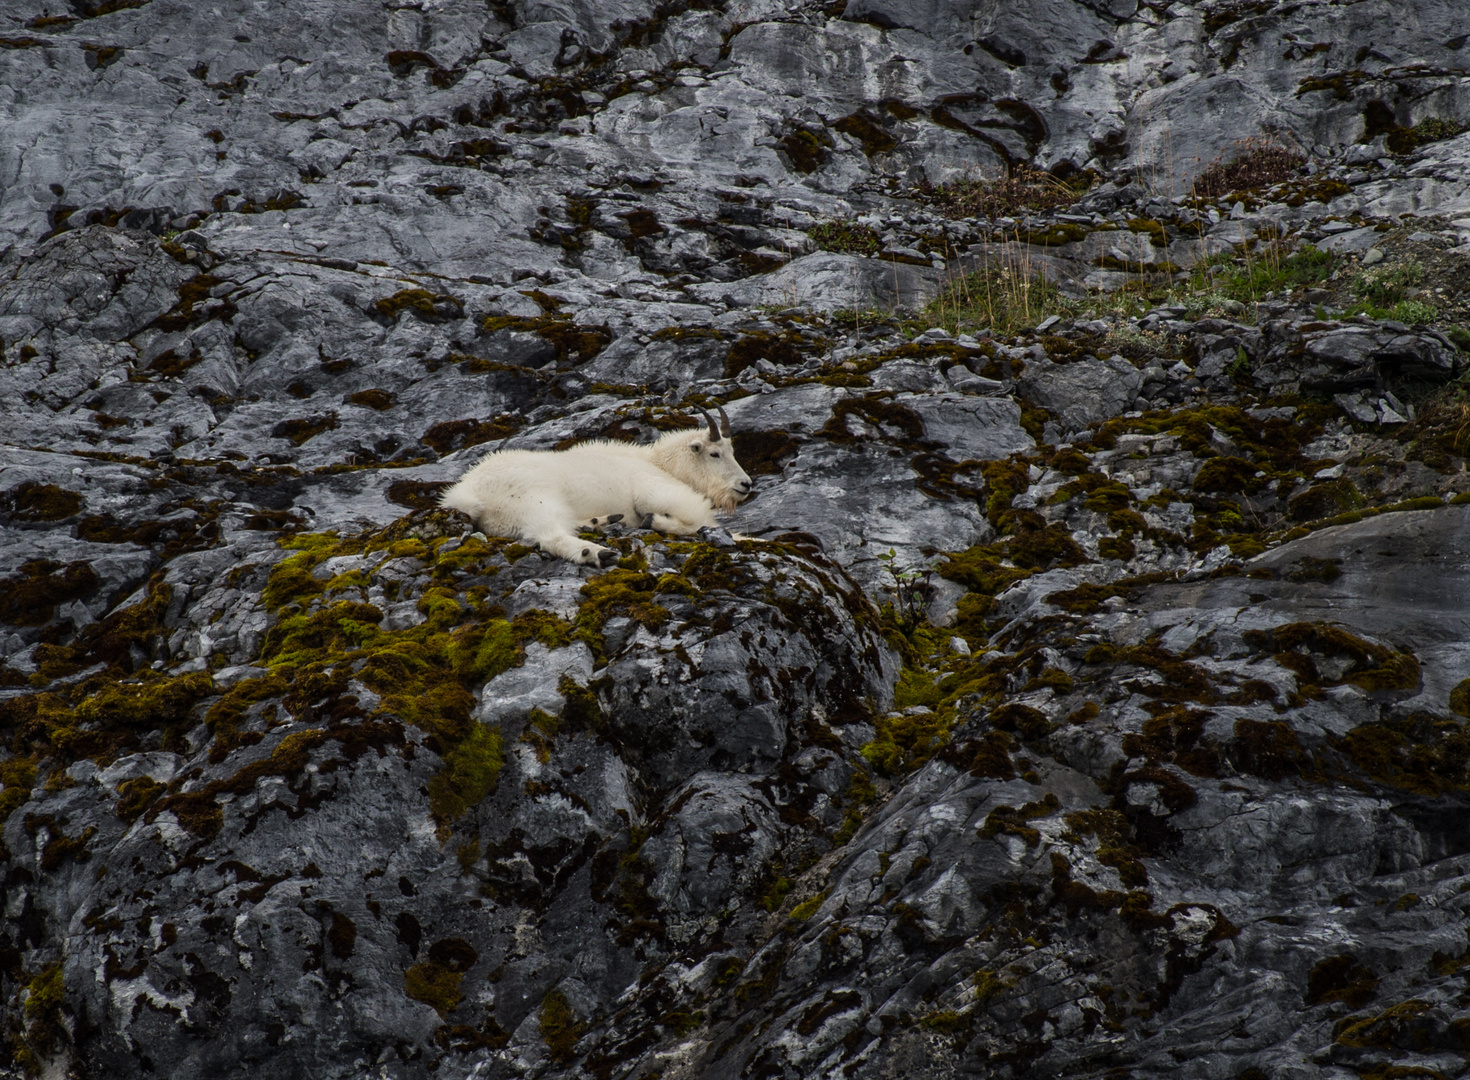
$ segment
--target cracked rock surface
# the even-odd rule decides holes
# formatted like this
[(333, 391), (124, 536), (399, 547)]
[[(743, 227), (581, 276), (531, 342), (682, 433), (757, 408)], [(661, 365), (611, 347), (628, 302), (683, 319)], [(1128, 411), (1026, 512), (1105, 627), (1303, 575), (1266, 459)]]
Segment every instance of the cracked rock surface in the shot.
[[(9, 0), (0, 19), (0, 1077), (630, 1078), (1152, 1077), (1309, 1080), (1470, 1075), (1470, 388), (1470, 112), (1461, 2), (721, 0), (425, 0), (408, 4)], [(694, 538), (609, 525), (616, 567), (576, 568), (436, 507), (439, 494), (488, 450), (651, 438), (723, 406), (755, 497)], [(1302, 150), (1284, 176), (1207, 191), (1193, 181), (1266, 134)], [(977, 281), (1024, 282), (1053, 307), (1007, 327), (955, 314)], [(944, 193), (1050, 169), (1048, 205), (968, 207)]]

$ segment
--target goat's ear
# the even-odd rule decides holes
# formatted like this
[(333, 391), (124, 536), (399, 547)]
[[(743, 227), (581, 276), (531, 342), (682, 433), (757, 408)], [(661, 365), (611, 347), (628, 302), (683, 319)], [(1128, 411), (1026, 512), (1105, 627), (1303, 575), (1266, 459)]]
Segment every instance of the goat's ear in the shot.
[(690, 449), (693, 453), (698, 454), (702, 453), (704, 447), (701, 441), (695, 440), (688, 445)]

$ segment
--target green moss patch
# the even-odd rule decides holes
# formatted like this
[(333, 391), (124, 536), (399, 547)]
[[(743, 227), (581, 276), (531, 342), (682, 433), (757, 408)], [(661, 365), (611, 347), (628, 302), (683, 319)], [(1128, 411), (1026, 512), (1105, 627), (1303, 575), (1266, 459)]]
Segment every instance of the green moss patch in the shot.
[(436, 820), (445, 823), (453, 822), (477, 805), (494, 790), (503, 762), (502, 737), (499, 729), (476, 723), (468, 736), (445, 755), (444, 769), (429, 782), (430, 805)]
[(586, 1025), (579, 1020), (564, 993), (557, 989), (551, 989), (543, 999), (539, 1015), (539, 1027), (550, 1057), (559, 1064), (570, 1064), (575, 1058), (575, 1045), (586, 1031)]
[(462, 999), (460, 987), (463, 976), (461, 972), (455, 971), (444, 965), (430, 961), (412, 965), (405, 973), (404, 990), (408, 997), (432, 1006), (444, 1020), (457, 1008)]
[(421, 288), (410, 288), (401, 290), (374, 302), (374, 309), (381, 318), (391, 321), (406, 310), (426, 321), (439, 322), (451, 318), (463, 317), (463, 301), (448, 294), (437, 294)]
[(828, 221), (819, 223), (808, 230), (808, 234), (822, 250), (870, 257), (878, 254), (882, 248), (882, 242), (877, 232), (869, 226), (839, 221)]
[(595, 358), (613, 339), (613, 331), (606, 325), (580, 324), (553, 314), (530, 317), (508, 316), (493, 316), (486, 319), (481, 328), (486, 335), (506, 331), (511, 331), (535, 334), (548, 342), (556, 349), (557, 361), (582, 363)]

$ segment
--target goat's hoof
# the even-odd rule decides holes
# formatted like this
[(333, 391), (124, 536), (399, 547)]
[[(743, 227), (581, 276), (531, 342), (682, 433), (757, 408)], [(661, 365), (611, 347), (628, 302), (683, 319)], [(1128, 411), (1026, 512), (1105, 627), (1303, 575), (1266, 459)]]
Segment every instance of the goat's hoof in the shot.
[(615, 524), (622, 521), (624, 517), (624, 515), (620, 513), (616, 513), (608, 516), (605, 520), (605, 524)]
[(642, 517), (639, 527), (646, 530), (653, 528), (654, 516), (651, 512)]
[(601, 568), (607, 568), (616, 564), (619, 558), (619, 553), (611, 549), (602, 549), (598, 555), (598, 563)]

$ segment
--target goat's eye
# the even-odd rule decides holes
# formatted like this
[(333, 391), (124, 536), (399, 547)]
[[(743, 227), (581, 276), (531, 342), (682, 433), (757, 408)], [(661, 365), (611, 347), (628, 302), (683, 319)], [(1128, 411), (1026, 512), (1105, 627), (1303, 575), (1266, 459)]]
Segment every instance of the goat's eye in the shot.
[(718, 458), (721, 456), (719, 452), (714, 452), (710, 455), (714, 458)]

